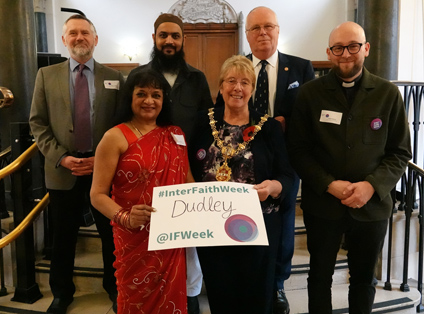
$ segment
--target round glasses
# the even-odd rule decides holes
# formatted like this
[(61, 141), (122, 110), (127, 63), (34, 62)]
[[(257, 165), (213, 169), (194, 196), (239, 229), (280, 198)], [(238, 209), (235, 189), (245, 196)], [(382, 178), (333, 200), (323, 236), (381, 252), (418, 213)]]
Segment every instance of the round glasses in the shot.
[(350, 54), (356, 54), (360, 51), (363, 44), (364, 43), (353, 43), (346, 46), (338, 45), (333, 46), (329, 48), (333, 54), (333, 55), (338, 56), (344, 55), (343, 54), (345, 49), (347, 49)]
[(252, 84), (250, 81), (251, 80), (243, 79), (241, 81), (237, 81), (237, 79), (233, 78), (229, 78), (223, 81), (225, 82), (232, 87), (234, 87), (238, 84), (240, 84), (240, 85), (243, 89), (248, 87), (253, 85)]

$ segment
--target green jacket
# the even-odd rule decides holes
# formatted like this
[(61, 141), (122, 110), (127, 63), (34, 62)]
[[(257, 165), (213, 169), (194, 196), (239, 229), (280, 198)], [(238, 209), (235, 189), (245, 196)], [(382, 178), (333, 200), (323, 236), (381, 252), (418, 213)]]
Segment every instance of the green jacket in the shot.
[[(347, 209), (353, 218), (362, 221), (374, 221), (386, 219), (391, 215), (392, 201), (390, 193), (404, 172), (411, 155), (409, 128), (401, 94), (396, 86), (386, 80), (371, 74), (364, 67), (359, 89), (351, 108), (349, 108), (340, 83), (332, 72), (325, 76), (307, 83), (301, 87), (293, 113), (290, 131), (288, 135), (288, 148), (292, 164), (302, 180), (302, 209), (313, 215), (328, 219), (339, 219)], [(341, 204), (340, 200), (325, 191), (333, 180), (346, 180), (352, 182), (367, 181), (375, 188), (375, 193), (366, 205), (358, 209), (353, 209)], [(332, 124), (328, 122), (335, 117)]]

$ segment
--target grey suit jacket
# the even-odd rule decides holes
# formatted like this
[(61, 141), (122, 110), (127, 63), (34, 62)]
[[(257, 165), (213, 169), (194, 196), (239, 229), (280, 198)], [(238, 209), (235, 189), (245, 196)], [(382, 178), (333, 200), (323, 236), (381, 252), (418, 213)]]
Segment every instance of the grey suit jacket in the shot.
[[(39, 69), (36, 79), (29, 120), (32, 133), (40, 150), (45, 158), (45, 177), (47, 189), (70, 190), (76, 182), (76, 177), (72, 175), (71, 171), (58, 164), (64, 154), (72, 155), (76, 154), (69, 84), (69, 60), (61, 63)], [(104, 133), (113, 126), (112, 121), (118, 108), (120, 93), (118, 89), (105, 89), (104, 80), (119, 80), (122, 88), (124, 81), (123, 76), (117, 71), (95, 62), (94, 69), (96, 96), (94, 100), (93, 152), (96, 148)]]

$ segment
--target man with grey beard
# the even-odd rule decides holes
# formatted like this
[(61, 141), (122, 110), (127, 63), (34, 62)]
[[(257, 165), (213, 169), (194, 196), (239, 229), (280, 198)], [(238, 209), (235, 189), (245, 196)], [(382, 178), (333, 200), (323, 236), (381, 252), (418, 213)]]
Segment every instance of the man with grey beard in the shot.
[(93, 60), (93, 53), (98, 41), (96, 30), (91, 21), (82, 15), (73, 15), (64, 23), (62, 41), (67, 48), (71, 58), (63, 63), (41, 68), (37, 75), (29, 119), (32, 132), (39, 148), (45, 158), (45, 179), (50, 199), (49, 207), (53, 237), (50, 277), (50, 285), (54, 299), (47, 311), (49, 313), (66, 313), (68, 306), (72, 303), (75, 290), (73, 276), (76, 242), (84, 208), (91, 208), (102, 243), (104, 269), (103, 286), (112, 302), (115, 312), (117, 294), (113, 263), (115, 259), (112, 229), (108, 219), (91, 206), (89, 195), (91, 185), (95, 148), (106, 131), (113, 126), (112, 121), (118, 109), (120, 84), (123, 84), (123, 77), (119, 72), (101, 65)]

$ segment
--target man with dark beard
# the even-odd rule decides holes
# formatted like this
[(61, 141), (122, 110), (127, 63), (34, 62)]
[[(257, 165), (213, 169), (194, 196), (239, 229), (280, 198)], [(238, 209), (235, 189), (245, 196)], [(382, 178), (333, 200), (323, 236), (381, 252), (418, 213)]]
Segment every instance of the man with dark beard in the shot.
[(354, 22), (345, 22), (334, 29), (330, 34), (327, 55), (334, 67), (329, 74), (307, 83), (301, 87), (292, 116), (288, 147), (292, 165), (302, 180), (302, 207), (307, 236), (307, 245), (310, 256), (310, 268), (308, 277), (309, 314), (332, 314), (331, 287), (335, 264), (343, 233), (348, 246), (348, 261), (350, 278), (349, 295), (349, 313), (371, 313), (375, 295), (374, 273), (379, 254), (382, 248), (393, 203), (390, 193), (404, 172), (411, 155), (409, 128), (401, 94), (394, 84), (370, 73), (364, 66), (364, 60), (369, 55), (370, 47), (362, 27)]
[(118, 109), (120, 86), (124, 81), (123, 76), (117, 71), (101, 65), (93, 59), (93, 53), (99, 39), (92, 21), (81, 15), (73, 15), (64, 22), (62, 40), (70, 55), (70, 59), (61, 63), (41, 68), (37, 74), (29, 119), (31, 129), (39, 149), (45, 157), (45, 181), (50, 200), (49, 209), (50, 226), (52, 230), (53, 238), (50, 277), (49, 282), (54, 299), (46, 313), (66, 313), (67, 307), (72, 303), (75, 290), (73, 275), (76, 243), (84, 209), (91, 208), (102, 243), (102, 248), (104, 268), (103, 285), (113, 303), (115, 312), (117, 291), (113, 265), (115, 259), (112, 229), (110, 220), (91, 206), (89, 195), (91, 186), (95, 150), (104, 133), (113, 126), (113, 119)]
[(179, 17), (171, 14), (161, 14), (154, 23), (154, 34), (152, 34), (154, 45), (150, 62), (131, 71), (130, 76), (143, 69), (152, 68), (161, 73), (166, 79), (171, 87), (171, 93), (170, 98), (172, 102), (172, 123), (182, 128), (185, 134), (188, 145), (192, 135), (194, 124), (198, 111), (207, 109), (213, 106), (213, 104), (205, 74), (186, 63), (184, 59), (184, 52), (183, 47), (185, 37), (183, 33), (183, 23)]
[[(186, 63), (184, 56), (183, 46), (185, 37), (183, 33), (183, 21), (178, 17), (171, 14), (161, 14), (154, 23), (154, 34), (152, 34), (154, 45), (150, 62), (131, 71), (129, 77), (144, 69), (153, 68), (162, 74), (169, 84), (171, 88), (170, 98), (172, 102), (171, 117), (172, 123), (180, 127), (185, 134), (187, 143), (189, 146), (198, 111), (207, 109), (213, 106), (213, 104), (208, 84), (205, 76), (202, 72)], [(187, 288), (188, 314), (200, 314), (199, 304), (197, 297), (201, 291), (203, 277), (195, 248), (186, 248), (187, 264)]]

